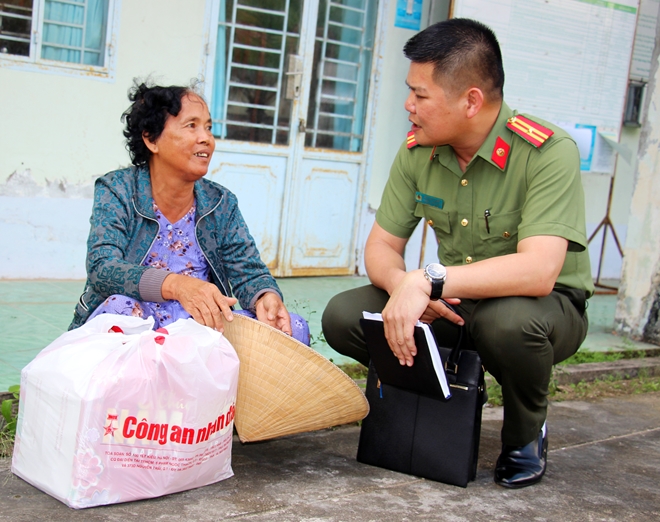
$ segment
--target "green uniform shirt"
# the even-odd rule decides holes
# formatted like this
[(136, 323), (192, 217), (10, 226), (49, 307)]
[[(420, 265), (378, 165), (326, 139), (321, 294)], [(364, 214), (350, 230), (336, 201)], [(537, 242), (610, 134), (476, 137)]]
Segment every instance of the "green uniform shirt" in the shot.
[[(569, 240), (567, 256), (557, 283), (573, 288), (584, 289), (590, 296), (594, 290), (587, 247), (584, 200), (578, 149), (571, 137), (563, 130), (547, 122), (531, 117), (536, 122), (555, 132), (540, 148), (534, 147), (506, 127), (507, 120), (515, 113), (503, 102), (498, 118), (487, 138), (462, 173), (451, 146), (428, 147), (416, 146), (408, 150), (405, 141), (395, 158), (376, 218), (381, 228), (398, 237), (409, 238), (422, 217), (435, 231), (438, 242), (438, 259), (447, 266), (467, 264), (492, 257), (515, 253), (518, 241), (528, 237), (542, 235), (559, 236)], [(498, 137), (510, 146), (503, 170), (491, 159), (501, 144), (496, 145)]]

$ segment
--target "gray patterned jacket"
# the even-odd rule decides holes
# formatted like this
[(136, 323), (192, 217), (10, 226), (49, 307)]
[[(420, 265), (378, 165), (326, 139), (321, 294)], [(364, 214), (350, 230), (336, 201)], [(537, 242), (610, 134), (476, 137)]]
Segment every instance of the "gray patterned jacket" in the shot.
[[(161, 283), (170, 272), (142, 265), (159, 230), (159, 226), (152, 208), (152, 193), (148, 167), (131, 167), (108, 173), (96, 180), (90, 233), (87, 245), (87, 278), (85, 290), (76, 307), (70, 329), (80, 327), (98, 306), (110, 295), (119, 294), (143, 301), (162, 302)], [(243, 308), (253, 309), (257, 299), (268, 290), (282, 294), (261, 257), (238, 207), (236, 195), (220, 185), (205, 179), (195, 182), (194, 191), (197, 208), (195, 225), (197, 241), (211, 269), (212, 281), (225, 296), (234, 294)]]

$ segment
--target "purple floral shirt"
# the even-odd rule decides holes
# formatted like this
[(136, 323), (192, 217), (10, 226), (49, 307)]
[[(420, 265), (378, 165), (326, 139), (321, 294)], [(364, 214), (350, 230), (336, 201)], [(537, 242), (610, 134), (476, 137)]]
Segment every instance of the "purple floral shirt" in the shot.
[[(194, 205), (180, 220), (173, 224), (165, 217), (153, 201), (153, 208), (159, 224), (159, 231), (149, 253), (145, 259), (143, 265), (193, 277), (206, 281), (210, 281), (210, 268), (197, 242), (195, 231), (196, 206)], [(88, 320), (102, 313), (111, 313), (134, 316), (145, 318), (149, 316), (155, 317), (155, 328), (165, 326), (181, 318), (189, 318), (190, 314), (184, 309), (178, 301), (171, 300), (160, 303), (140, 301), (121, 295), (111, 295), (90, 316)]]
[(195, 234), (195, 222), (196, 208), (194, 204), (186, 215), (174, 224), (170, 223), (154, 202), (153, 207), (160, 229), (152, 246), (151, 252), (147, 256), (143, 265), (166, 270), (171, 272), (194, 277), (206, 281), (210, 281), (209, 273), (210, 269), (197, 242)]

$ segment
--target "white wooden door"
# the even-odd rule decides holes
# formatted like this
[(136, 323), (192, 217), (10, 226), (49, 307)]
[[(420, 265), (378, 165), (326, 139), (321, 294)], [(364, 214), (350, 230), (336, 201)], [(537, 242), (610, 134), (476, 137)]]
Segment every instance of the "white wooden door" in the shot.
[(378, 0), (213, 0), (208, 13), (218, 23), (209, 30), (210, 49), (207, 69), (206, 96), (210, 103), (217, 143), (208, 177), (224, 185), (238, 196), (240, 207), (265, 262), (276, 276), (351, 274), (355, 272), (357, 228), (363, 196), (367, 133), (365, 119), (370, 112), (369, 105), (378, 12)]

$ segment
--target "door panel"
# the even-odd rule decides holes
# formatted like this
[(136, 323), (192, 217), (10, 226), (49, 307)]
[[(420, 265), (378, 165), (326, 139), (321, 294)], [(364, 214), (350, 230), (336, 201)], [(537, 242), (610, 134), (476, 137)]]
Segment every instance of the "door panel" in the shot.
[(207, 177), (230, 189), (238, 198), (240, 210), (260, 251), (262, 259), (272, 271), (278, 268), (278, 250), (280, 239), (281, 214), (284, 202), (284, 176), (279, 174), (286, 171), (287, 158), (270, 155), (243, 154), (239, 153), (226, 154), (215, 152)]
[(295, 187), (295, 196), (292, 202), (297, 209), (294, 230), (289, 242), (291, 251), (290, 261), (291, 275), (348, 274), (354, 265), (354, 251), (349, 247), (354, 243), (360, 164), (356, 163), (315, 159), (304, 159), (300, 169), (300, 185)]

